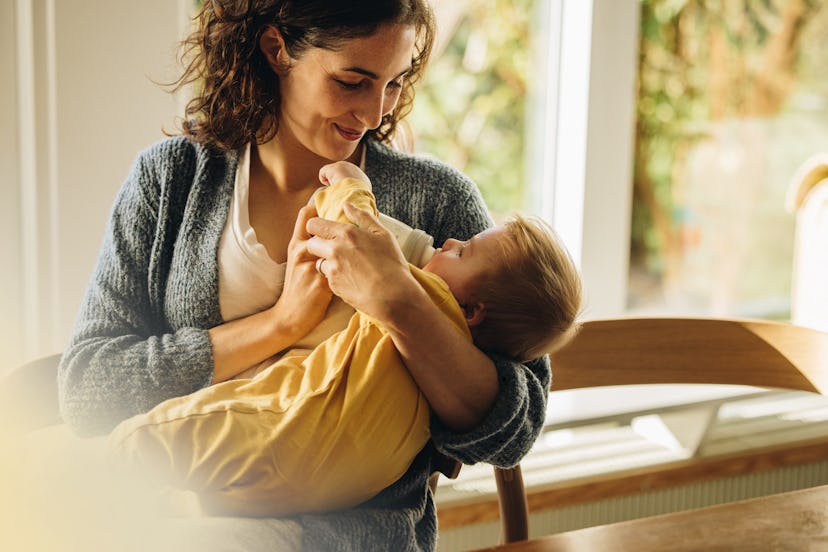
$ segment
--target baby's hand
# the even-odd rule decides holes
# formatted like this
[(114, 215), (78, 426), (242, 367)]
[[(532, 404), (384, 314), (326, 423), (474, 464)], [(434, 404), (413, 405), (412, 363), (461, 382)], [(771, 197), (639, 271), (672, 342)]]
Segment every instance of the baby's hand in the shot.
[(345, 178), (355, 178), (365, 182), (370, 182), (366, 174), (357, 166), (352, 163), (345, 161), (341, 161), (325, 165), (319, 170), (319, 180), (324, 186), (329, 186)]

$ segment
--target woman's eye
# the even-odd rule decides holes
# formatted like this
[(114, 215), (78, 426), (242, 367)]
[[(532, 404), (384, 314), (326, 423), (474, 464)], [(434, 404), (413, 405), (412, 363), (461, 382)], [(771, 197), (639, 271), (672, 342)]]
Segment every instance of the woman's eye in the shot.
[(392, 81), (388, 83), (387, 88), (391, 90), (396, 90), (402, 88), (402, 81)]
[(335, 79), (336, 82), (342, 87), (347, 90), (355, 90), (361, 88), (362, 82), (351, 83), (343, 80)]

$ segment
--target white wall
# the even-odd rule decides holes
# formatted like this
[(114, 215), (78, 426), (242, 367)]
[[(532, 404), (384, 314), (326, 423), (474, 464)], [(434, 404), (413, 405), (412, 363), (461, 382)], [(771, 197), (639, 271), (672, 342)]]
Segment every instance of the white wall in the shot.
[(5, 363), (19, 361), (20, 353), (17, 346), (22, 341), (22, 330), (20, 323), (22, 305), (20, 301), (21, 282), (20, 261), (20, 242), (17, 238), (20, 231), (20, 192), (18, 182), (17, 111), (16, 79), (6, 77), (16, 73), (15, 51), (15, 11), (13, 2), (0, 2), (0, 75), (5, 75), (0, 80), (0, 168), (0, 192), (2, 196), (0, 203), (0, 279), (0, 371)]
[(4, 200), (0, 210), (3, 239), (0, 254), (6, 263), (2, 275), (2, 334), (11, 338), (0, 346), (4, 365), (61, 350), (68, 338), (81, 297), (94, 264), (111, 203), (137, 152), (163, 136), (161, 127), (172, 128), (178, 109), (175, 99), (152, 81), (167, 81), (176, 74), (175, 49), (182, 30), (182, 14), (191, 0), (143, 0), (139, 2), (114, 2), (110, 0), (17, 0), (3, 3), (0, 14), (0, 70), (13, 78), (0, 83), (0, 113)]

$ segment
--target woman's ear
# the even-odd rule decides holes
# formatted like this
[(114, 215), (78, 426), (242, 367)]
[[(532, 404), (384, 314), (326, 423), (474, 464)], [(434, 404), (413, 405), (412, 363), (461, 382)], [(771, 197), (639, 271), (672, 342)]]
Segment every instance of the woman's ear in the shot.
[(479, 302), (470, 304), (462, 305), (461, 304), (467, 324), (471, 328), (480, 325), (484, 320), (486, 316), (485, 304)]
[(276, 27), (271, 25), (265, 28), (259, 40), (259, 46), (261, 50), (274, 72), (281, 75), (290, 65), (290, 57), (286, 49), (283, 37), (281, 33)]

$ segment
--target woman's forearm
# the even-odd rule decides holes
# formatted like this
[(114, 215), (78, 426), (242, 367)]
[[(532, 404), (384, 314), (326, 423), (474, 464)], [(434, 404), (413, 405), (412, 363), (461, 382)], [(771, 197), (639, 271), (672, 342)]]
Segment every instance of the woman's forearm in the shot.
[(278, 312), (274, 312), (276, 307), (214, 327), (208, 331), (212, 350), (214, 368), (212, 384), (230, 379), (245, 370), (289, 347), (302, 336), (297, 329), (278, 317)]
[(445, 425), (457, 431), (469, 430), (477, 425), (488, 413), (495, 401), (499, 390), (497, 373), (493, 362), (473, 344), (434, 304), (423, 289), (417, 284), (404, 300), (389, 304), (383, 322), (390, 334), (406, 366), (427, 399), (433, 411)]

